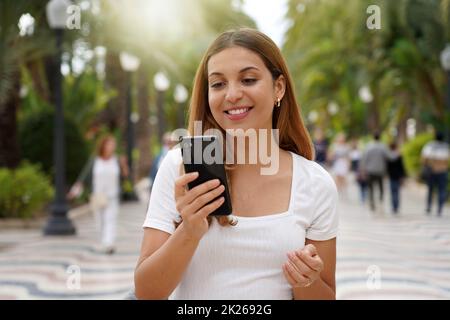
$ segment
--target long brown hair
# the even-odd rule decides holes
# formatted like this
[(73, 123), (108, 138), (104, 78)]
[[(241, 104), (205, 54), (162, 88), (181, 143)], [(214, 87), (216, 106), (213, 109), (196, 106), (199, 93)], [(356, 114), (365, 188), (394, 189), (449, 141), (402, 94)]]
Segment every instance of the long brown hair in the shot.
[[(227, 31), (219, 35), (209, 47), (203, 57), (197, 70), (194, 81), (192, 96), (190, 101), (188, 127), (189, 134), (194, 135), (194, 121), (201, 121), (202, 125), (202, 132), (212, 128), (220, 130), (225, 137), (225, 130), (221, 128), (214, 118), (209, 107), (208, 96), (208, 73), (207, 66), (209, 61), (212, 56), (228, 48), (235, 47), (243, 47), (259, 55), (270, 72), (274, 81), (278, 79), (280, 75), (283, 75), (286, 81), (286, 87), (284, 96), (281, 102), (281, 106), (273, 109), (272, 129), (279, 129), (279, 146), (280, 148), (300, 155), (309, 160), (314, 159), (314, 151), (310, 136), (306, 128), (300, 115), (300, 109), (295, 96), (293, 83), (285, 61), (279, 49), (276, 45), (268, 36), (257, 30), (249, 28), (240, 28)], [(226, 217), (217, 217), (218, 221), (221, 225), (236, 224)], [(208, 216), (208, 222), (211, 223), (211, 218)]]

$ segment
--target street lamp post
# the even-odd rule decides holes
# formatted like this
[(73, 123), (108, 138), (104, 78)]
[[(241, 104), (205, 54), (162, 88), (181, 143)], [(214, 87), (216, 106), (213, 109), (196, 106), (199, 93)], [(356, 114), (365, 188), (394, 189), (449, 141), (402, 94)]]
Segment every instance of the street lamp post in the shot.
[(185, 124), (184, 114), (185, 115), (184, 109), (184, 104), (188, 98), (188, 94), (187, 90), (183, 85), (179, 84), (175, 87), (174, 98), (177, 103), (178, 103), (177, 118), (177, 124), (178, 128), (183, 128)]
[(55, 198), (51, 208), (51, 213), (44, 229), (44, 235), (71, 235), (75, 234), (75, 227), (67, 216), (68, 208), (65, 196), (65, 147), (64, 120), (62, 102), (62, 95), (61, 84), (62, 80), (61, 69), (61, 60), (63, 33), (67, 17), (67, 7), (71, 5), (70, 0), (51, 0), (46, 7), (46, 13), (50, 27), (55, 30), (57, 50), (54, 62), (54, 99), (55, 107), (54, 130), (54, 142), (53, 151), (55, 171)]
[(448, 44), (447, 44), (445, 49), (442, 51), (441, 56), (441, 63), (443, 68), (446, 72), (447, 76), (447, 96), (446, 100), (447, 108), (447, 112), (446, 116), (444, 120), (445, 122), (446, 140), (449, 144), (450, 142), (450, 109), (450, 43)]
[(166, 129), (165, 127), (164, 104), (164, 92), (169, 88), (170, 84), (169, 80), (163, 72), (158, 72), (154, 77), (154, 85), (158, 92), (157, 97), (157, 102), (158, 124), (158, 136), (160, 142), (162, 139)]
[(129, 175), (128, 179), (132, 187), (132, 190), (124, 193), (125, 197), (125, 200), (137, 200), (137, 197), (134, 192), (134, 187), (133, 162), (132, 153), (134, 146), (134, 122), (132, 118), (132, 73), (136, 71), (139, 68), (140, 62), (139, 58), (126, 52), (121, 52), (119, 57), (122, 69), (126, 72), (127, 76), (127, 88), (126, 95), (127, 111), (126, 115), (127, 119), (127, 131), (126, 135), (127, 139), (127, 158), (129, 171)]

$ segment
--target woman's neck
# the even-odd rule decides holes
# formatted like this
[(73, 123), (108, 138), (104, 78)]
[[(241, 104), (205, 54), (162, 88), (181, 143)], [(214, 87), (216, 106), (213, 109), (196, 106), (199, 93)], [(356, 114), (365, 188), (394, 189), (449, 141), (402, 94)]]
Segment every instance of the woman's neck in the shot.
[(104, 155), (100, 156), (101, 159), (106, 161), (107, 160), (111, 159), (113, 155), (111, 154), (109, 155)]
[(226, 163), (238, 165), (236, 167), (239, 171), (248, 169), (253, 170), (258, 169), (262, 175), (269, 175), (276, 174), (278, 171), (280, 160), (280, 152), (283, 151), (279, 148), (278, 141), (278, 134), (270, 131), (269, 132), (261, 130), (258, 135), (228, 136), (227, 134), (227, 146)]

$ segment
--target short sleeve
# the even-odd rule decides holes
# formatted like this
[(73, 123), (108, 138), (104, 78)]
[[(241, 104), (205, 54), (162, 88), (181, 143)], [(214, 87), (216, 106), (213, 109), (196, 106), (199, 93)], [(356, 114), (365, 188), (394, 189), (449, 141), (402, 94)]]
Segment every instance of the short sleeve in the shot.
[(181, 164), (181, 152), (179, 148), (177, 148), (169, 151), (162, 161), (155, 178), (154, 184), (153, 184), (146, 218), (143, 227), (158, 229), (171, 234), (175, 231), (175, 227), (174, 222), (179, 219), (179, 215), (176, 209), (174, 190), (175, 181), (179, 175), (179, 168)]
[(338, 192), (334, 181), (330, 175), (325, 170), (321, 168), (323, 170), (321, 175), (317, 177), (314, 183), (316, 186), (315, 208), (310, 226), (306, 231), (306, 238), (311, 240), (322, 241), (331, 239), (337, 237), (338, 227), (338, 214), (337, 210), (338, 198)]

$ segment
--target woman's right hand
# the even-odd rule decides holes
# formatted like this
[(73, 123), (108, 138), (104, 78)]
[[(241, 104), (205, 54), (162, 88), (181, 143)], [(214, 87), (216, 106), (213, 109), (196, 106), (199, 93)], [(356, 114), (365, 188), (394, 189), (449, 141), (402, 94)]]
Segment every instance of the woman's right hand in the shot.
[(225, 189), (224, 185), (220, 185), (220, 180), (216, 179), (208, 181), (195, 187), (190, 190), (187, 190), (187, 184), (190, 182), (195, 180), (198, 176), (197, 172), (186, 174), (184, 174), (177, 179), (175, 183), (175, 192), (176, 208), (183, 220), (182, 224), (189, 237), (199, 240), (208, 231), (208, 225), (207, 218), (209, 214), (213, 212), (222, 205), (225, 197), (221, 197), (209, 204), (208, 203), (222, 194)]

